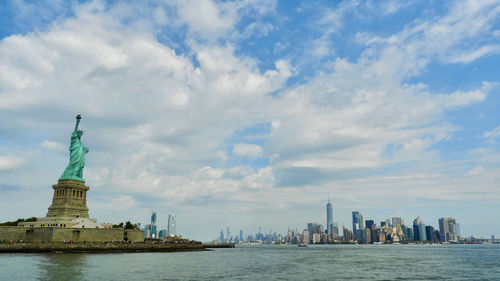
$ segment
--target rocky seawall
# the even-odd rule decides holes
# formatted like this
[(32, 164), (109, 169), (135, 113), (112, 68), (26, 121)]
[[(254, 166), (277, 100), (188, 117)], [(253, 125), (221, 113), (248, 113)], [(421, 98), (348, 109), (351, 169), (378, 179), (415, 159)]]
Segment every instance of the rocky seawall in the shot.
[(181, 243), (177, 244), (151, 243), (74, 243), (50, 242), (48, 243), (0, 243), (0, 253), (47, 253), (51, 252), (60, 253), (110, 253), (133, 252), (166, 252), (189, 251), (202, 251), (207, 249), (202, 243)]

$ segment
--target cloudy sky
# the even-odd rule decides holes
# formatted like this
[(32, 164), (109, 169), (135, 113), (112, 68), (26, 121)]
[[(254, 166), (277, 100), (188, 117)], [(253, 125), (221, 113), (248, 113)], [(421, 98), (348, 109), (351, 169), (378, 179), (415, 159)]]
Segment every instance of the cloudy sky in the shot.
[(84, 173), (91, 216), (102, 222), (130, 221), (147, 223), (152, 210), (157, 211), (160, 227), (165, 229), (168, 213), (176, 213), (179, 233), (193, 239), (210, 240), (229, 225), (233, 234), (242, 229), (245, 235), (256, 233), (260, 224), (264, 232), (286, 232), (288, 227), (304, 229), (307, 222), (325, 223), (325, 205), (329, 195), (334, 205), (334, 221), (351, 228), (351, 211), (358, 210), (368, 219), (380, 220), (401, 215), (408, 224), (419, 215), (425, 223), (438, 227), (437, 218), (450, 215), (459, 221), (463, 235), (487, 236), (500, 233), (500, 1), (309, 1), (303, 2), (263, 0), (221, 1), (16, 1), (0, 1), (0, 221), (45, 215), (52, 198), (52, 187), (67, 165), (69, 140), (77, 112), (82, 114), (83, 144), (89, 147)]

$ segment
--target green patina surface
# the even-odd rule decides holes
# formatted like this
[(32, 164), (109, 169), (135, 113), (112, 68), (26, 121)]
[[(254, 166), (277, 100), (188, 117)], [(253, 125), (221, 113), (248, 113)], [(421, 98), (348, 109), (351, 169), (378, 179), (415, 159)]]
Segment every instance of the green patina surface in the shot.
[(76, 117), (76, 124), (73, 132), (71, 136), (70, 155), (70, 160), (66, 168), (60, 178), (60, 180), (69, 179), (83, 181), (83, 169), (85, 165), (85, 155), (90, 150), (82, 144), (81, 139), (82, 134), (83, 136), (83, 131), (78, 129), (79, 124), (81, 119), (81, 115), (79, 113)]

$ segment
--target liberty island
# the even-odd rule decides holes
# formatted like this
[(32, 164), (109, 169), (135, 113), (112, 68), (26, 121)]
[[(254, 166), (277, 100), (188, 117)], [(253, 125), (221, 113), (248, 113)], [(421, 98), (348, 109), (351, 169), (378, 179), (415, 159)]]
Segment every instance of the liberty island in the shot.
[[(76, 123), (70, 139), (69, 156), (69, 162), (58, 181), (58, 183), (52, 186), (53, 192), (52, 202), (45, 217), (40, 217), (20, 222), (13, 226), (0, 226), (0, 242), (10, 241), (10, 243), (0, 243), (0, 252), (31, 252), (64, 251), (68, 252), (81, 251), (93, 252), (140, 251), (153, 251), (202, 250), (206, 247), (199, 242), (178, 238), (174, 239), (175, 245), (171, 243), (166, 244), (161, 242), (145, 244), (136, 244), (145, 242), (144, 230), (134, 227), (120, 227), (107, 223), (98, 223), (97, 220), (89, 217), (89, 209), (87, 205), (87, 193), (91, 187), (86, 185), (83, 176), (83, 172), (85, 165), (85, 155), (89, 152), (89, 148), (84, 146), (82, 142), (83, 130), (78, 129), (82, 117), (79, 113), (76, 117)], [(130, 243), (135, 242), (131, 245), (107, 244), (118, 241)], [(77, 242), (106, 243), (102, 244), (82, 245)], [(19, 244), (15, 242), (29, 242)]]

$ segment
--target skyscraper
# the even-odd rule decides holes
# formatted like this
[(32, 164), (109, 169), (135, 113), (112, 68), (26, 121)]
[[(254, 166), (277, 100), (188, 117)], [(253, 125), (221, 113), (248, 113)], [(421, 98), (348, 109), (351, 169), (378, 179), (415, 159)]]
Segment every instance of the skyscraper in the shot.
[(358, 238), (362, 243), (366, 243), (367, 239), (366, 234), (366, 230), (365, 232), (366, 226), (365, 217), (362, 215), (360, 215), (359, 222)]
[(309, 241), (306, 242), (309, 243), (313, 243), (311, 242), (312, 240), (312, 236), (314, 232), (314, 224), (312, 223), (308, 223), (307, 225), (308, 233)]
[(435, 232), (433, 227), (431, 226), (426, 226), (425, 229), (426, 236), (427, 240), (433, 242), (437, 242), (439, 238), (435, 237)]
[(168, 220), (167, 233), (168, 236), (176, 236), (176, 218), (174, 214), (169, 214)]
[(404, 223), (401, 217), (393, 217), (392, 220), (392, 226), (396, 227), (398, 225), (403, 225)]
[(230, 243), (232, 239), (232, 237), (230, 233), (229, 227), (227, 227), (226, 236), (226, 238)]
[(359, 238), (361, 236), (359, 232), (360, 228), (360, 223), (362, 216), (359, 212), (360, 211), (353, 211), (352, 214), (353, 234)]
[(309, 244), (310, 242), (309, 230), (308, 229), (304, 229), (303, 232), (303, 236), (302, 234), (303, 238), (302, 243)]
[(421, 217), (417, 217), (413, 222), (414, 238), (415, 241), (428, 241), (425, 228), (425, 223), (419, 218)]
[(343, 241), (346, 242), (350, 242), (355, 239), (355, 238), (352, 232), (349, 230), (344, 226), (343, 227)]
[(413, 228), (409, 227), (408, 226), (405, 230), (405, 232), (404, 239), (407, 240), (414, 240)]
[(151, 217), (150, 234), (149, 238), (156, 239), (158, 238), (157, 226), (156, 224), (157, 220), (157, 216), (156, 212), (153, 211)]
[(374, 224), (375, 226), (375, 224), (374, 220), (366, 220), (365, 222), (366, 228), (367, 228), (371, 229)]
[(338, 224), (339, 223), (333, 223), (333, 239), (337, 239), (339, 235)]
[(307, 226), (308, 226), (309, 242), (312, 243), (313, 243), (314, 234), (320, 234), (324, 233), (324, 229), (323, 226), (317, 223), (308, 223)]
[(333, 239), (333, 208), (329, 198), (327, 205), (326, 206), (326, 215), (327, 219), (326, 220), (327, 232)]
[(420, 241), (420, 235), (419, 226), (418, 226), (421, 222), (421, 221), (420, 217), (417, 217), (413, 222), (413, 229), (414, 241)]
[(457, 242), (458, 240), (458, 229), (455, 218), (450, 217), (443, 218), (445, 217), (443, 217), (438, 220), (439, 222), (440, 238), (441, 242), (450, 242), (448, 241)]

